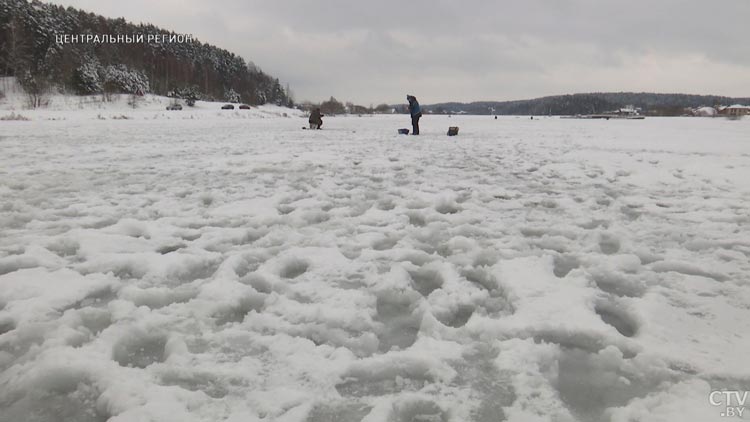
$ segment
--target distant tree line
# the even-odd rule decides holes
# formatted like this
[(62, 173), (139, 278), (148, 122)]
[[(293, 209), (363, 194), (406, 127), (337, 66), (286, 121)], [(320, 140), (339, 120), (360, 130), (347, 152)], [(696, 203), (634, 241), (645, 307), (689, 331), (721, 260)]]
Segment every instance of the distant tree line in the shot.
[[(424, 110), (431, 113), (444, 114), (462, 113), (484, 115), (567, 115), (602, 113), (615, 110), (630, 105), (641, 108), (645, 114), (656, 115), (679, 115), (685, 113), (685, 109), (703, 106), (711, 106), (737, 104), (750, 104), (750, 98), (735, 98), (705, 95), (638, 93), (619, 92), (621, 93), (596, 93), (552, 96), (526, 100), (497, 102), (443, 103), (422, 106)], [(396, 106), (399, 111), (403, 111), (400, 106)]]
[(289, 87), (283, 88), (278, 79), (265, 73), (255, 65), (228, 51), (189, 38), (184, 42), (94, 43), (59, 43), (58, 37), (65, 34), (82, 35), (141, 35), (168, 36), (175, 33), (147, 24), (132, 24), (121, 18), (111, 19), (73, 8), (43, 3), (37, 0), (0, 0), (0, 75), (16, 76), (26, 92), (41, 93), (54, 86), (66, 92), (81, 94), (100, 94), (119, 93), (142, 94), (147, 92), (184, 98), (245, 102), (251, 104), (270, 103), (289, 106), (294, 105)]
[(306, 111), (310, 111), (316, 108), (320, 108), (322, 113), (326, 115), (349, 114), (356, 114), (360, 115), (367, 114), (389, 114), (393, 113), (393, 107), (387, 104), (381, 104), (373, 107), (373, 105), (365, 106), (355, 104), (351, 102), (342, 103), (332, 96), (329, 100), (324, 101), (320, 103), (309, 102), (309, 101), (298, 104), (299, 108)]

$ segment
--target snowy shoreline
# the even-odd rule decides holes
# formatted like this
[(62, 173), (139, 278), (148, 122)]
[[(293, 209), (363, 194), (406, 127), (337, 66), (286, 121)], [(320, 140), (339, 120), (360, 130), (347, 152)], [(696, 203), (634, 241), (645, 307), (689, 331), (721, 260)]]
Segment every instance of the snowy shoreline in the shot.
[[(0, 421), (67, 419), (81, 421), (329, 421), (338, 418), (371, 422), (412, 420), (477, 421), (723, 420), (707, 399), (711, 389), (750, 389), (746, 353), (750, 348), (750, 226), (747, 210), (750, 200), (750, 120), (651, 118), (639, 122), (425, 116), (422, 137), (397, 136), (396, 128), (408, 126), (408, 116), (339, 117), (327, 119), (323, 131), (303, 131), (304, 116), (271, 106), (248, 110), (162, 110), (153, 104), (141, 109), (18, 111), (32, 122), (0, 122), (0, 196)], [(461, 126), (459, 137), (445, 137), (448, 125)]]
[(113, 95), (112, 101), (103, 101), (101, 96), (90, 96), (86, 97), (57, 95), (52, 97), (48, 106), (36, 109), (29, 109), (23, 106), (23, 98), (19, 96), (12, 96), (4, 101), (0, 101), (0, 118), (14, 114), (22, 116), (33, 122), (63, 120), (144, 120), (167, 119), (181, 120), (194, 119), (236, 118), (249, 119), (287, 117), (303, 117), (303, 111), (274, 105), (253, 106), (248, 110), (239, 109), (239, 103), (234, 104), (235, 110), (222, 110), (221, 107), (227, 102), (215, 102), (197, 101), (194, 107), (185, 106), (183, 100), (176, 100), (183, 105), (183, 110), (166, 110), (167, 106), (176, 101), (166, 97), (151, 95), (139, 97), (135, 107), (129, 105), (131, 95)]

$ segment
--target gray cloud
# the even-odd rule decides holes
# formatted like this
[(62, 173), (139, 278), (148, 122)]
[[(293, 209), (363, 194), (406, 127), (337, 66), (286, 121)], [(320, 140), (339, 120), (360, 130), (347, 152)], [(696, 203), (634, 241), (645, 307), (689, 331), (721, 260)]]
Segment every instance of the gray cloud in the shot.
[(718, 2), (691, 0), (628, 1), (582, 0), (528, 0), (519, 2), (431, 0), (361, 2), (340, 0), (306, 1), (225, 0), (211, 3), (198, 0), (169, 0), (156, 3), (145, 0), (122, 2), (94, 0), (58, 0), (54, 2), (138, 22), (149, 22), (179, 32), (187, 32), (245, 57), (291, 85), (298, 99), (320, 100), (330, 96), (362, 103), (402, 102), (405, 91), (413, 92), (425, 103), (450, 100), (513, 99), (574, 92), (634, 90), (639, 91), (706, 93), (739, 96), (750, 95), (750, 45), (745, 24), (750, 16), (750, 0), (725, 0)]

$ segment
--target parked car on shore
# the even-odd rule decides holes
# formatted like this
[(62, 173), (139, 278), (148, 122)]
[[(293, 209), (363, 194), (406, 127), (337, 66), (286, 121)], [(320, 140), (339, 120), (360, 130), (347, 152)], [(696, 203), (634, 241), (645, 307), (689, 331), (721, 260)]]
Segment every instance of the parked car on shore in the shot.
[(241, 104), (239, 107), (239, 109), (247, 110), (251, 109), (251, 106), (250, 106), (246, 104)]
[(234, 110), (235, 106), (231, 104), (227, 104), (223, 106), (220, 108), (223, 110)]
[(166, 110), (181, 110), (183, 109), (181, 105), (179, 104), (171, 104), (166, 107)]

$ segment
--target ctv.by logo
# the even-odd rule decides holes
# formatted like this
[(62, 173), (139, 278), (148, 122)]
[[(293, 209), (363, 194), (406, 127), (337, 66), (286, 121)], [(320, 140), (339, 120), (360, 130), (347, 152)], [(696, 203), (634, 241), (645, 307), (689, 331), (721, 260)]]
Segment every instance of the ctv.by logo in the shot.
[(709, 401), (712, 406), (718, 407), (722, 407), (723, 411), (720, 414), (721, 417), (737, 417), (741, 418), (746, 410), (745, 405), (748, 400), (749, 391), (738, 391), (728, 390), (724, 391), (714, 390), (709, 395)]

